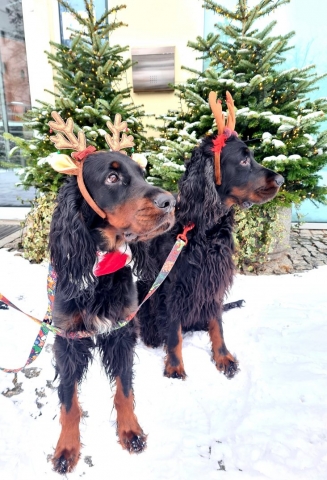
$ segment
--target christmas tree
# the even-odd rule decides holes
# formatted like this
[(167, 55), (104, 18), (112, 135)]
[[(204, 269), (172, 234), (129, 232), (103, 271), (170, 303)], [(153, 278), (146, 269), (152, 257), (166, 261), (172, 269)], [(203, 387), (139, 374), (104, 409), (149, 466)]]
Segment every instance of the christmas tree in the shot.
[(204, 72), (185, 68), (194, 75), (185, 84), (175, 86), (181, 105), (180, 112), (172, 111), (160, 117), (165, 122), (159, 129), (162, 137), (156, 140), (156, 146), (148, 160), (152, 164), (150, 181), (171, 190), (177, 190), (177, 181), (184, 169), (184, 161), (197, 143), (204, 135), (212, 133), (216, 129), (208, 102), (209, 91), (214, 90), (223, 101), (227, 89), (232, 95), (237, 109), (236, 129), (240, 137), (254, 149), (255, 157), (258, 162), (282, 174), (286, 180), (275, 200), (263, 209), (276, 205), (289, 206), (293, 203), (298, 204), (305, 198), (320, 202), (326, 202), (327, 187), (318, 185), (320, 169), (327, 164), (327, 131), (320, 128), (327, 111), (327, 98), (311, 100), (309, 94), (317, 88), (318, 81), (323, 77), (316, 74), (314, 64), (301, 69), (295, 68), (283, 70), (284, 54), (292, 48), (289, 43), (295, 32), (280, 37), (272, 34), (276, 21), (271, 22), (261, 30), (256, 27), (256, 21), (291, 0), (260, 0), (250, 9), (247, 0), (238, 0), (236, 10), (230, 10), (211, 0), (204, 0), (204, 8), (213, 11), (221, 21), (215, 25), (216, 32), (187, 43), (208, 64)]
[(84, 0), (85, 8), (85, 15), (77, 13), (66, 0), (57, 0), (76, 20), (77, 28), (71, 30), (71, 38), (68, 46), (52, 42), (53, 51), (46, 54), (56, 73), (55, 78), (56, 92), (49, 92), (54, 95), (54, 104), (38, 101), (41, 107), (35, 107), (24, 115), (24, 125), (37, 133), (32, 139), (27, 140), (7, 135), (21, 150), (27, 161), (27, 165), (22, 175), (22, 184), (27, 187), (34, 186), (41, 192), (57, 191), (64, 179), (64, 175), (54, 172), (48, 161), (48, 156), (57, 150), (49, 139), (51, 132), (48, 125), (53, 110), (58, 111), (63, 118), (73, 117), (76, 131), (83, 129), (89, 145), (93, 145), (98, 149), (108, 149), (104, 136), (109, 131), (105, 123), (109, 120), (113, 121), (116, 113), (120, 113), (128, 125), (129, 133), (133, 134), (136, 150), (142, 149), (144, 139), (141, 118), (145, 113), (131, 101), (130, 88), (120, 88), (120, 82), (125, 72), (132, 66), (131, 59), (124, 60), (122, 54), (129, 48), (110, 44), (111, 33), (125, 24), (116, 20), (116, 13), (126, 7), (123, 5), (117, 6), (104, 13), (99, 19), (95, 18), (94, 5), (93, 0)]

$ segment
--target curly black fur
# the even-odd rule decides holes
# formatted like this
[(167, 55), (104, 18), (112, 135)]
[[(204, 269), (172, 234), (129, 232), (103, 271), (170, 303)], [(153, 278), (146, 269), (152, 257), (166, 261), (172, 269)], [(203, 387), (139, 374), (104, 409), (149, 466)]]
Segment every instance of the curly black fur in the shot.
[[(53, 459), (54, 469), (63, 474), (72, 470), (77, 463), (80, 445), (77, 437), (79, 412), (77, 405), (76, 386), (83, 380), (95, 348), (99, 349), (100, 355), (109, 380), (118, 382), (115, 403), (122, 427), (118, 424), (119, 440), (123, 447), (138, 452), (146, 447), (145, 437), (133, 412), (132, 370), (134, 350), (138, 332), (136, 320), (121, 329), (114, 329), (117, 323), (124, 320), (137, 306), (137, 294), (130, 265), (115, 272), (96, 277), (93, 272), (97, 250), (106, 251), (115, 250), (127, 242), (151, 238), (167, 230), (173, 224), (175, 199), (172, 195), (148, 184), (144, 179), (142, 170), (128, 157), (118, 152), (98, 152), (87, 157), (84, 163), (83, 176), (86, 188), (96, 203), (107, 214), (105, 219), (100, 218), (89, 206), (81, 195), (75, 177), (71, 177), (60, 190), (52, 220), (50, 234), (50, 258), (57, 275), (57, 281), (53, 312), (53, 324), (68, 332), (87, 330), (95, 333), (95, 341), (91, 338), (72, 340), (57, 336), (54, 345), (56, 375), (59, 379), (58, 395), (62, 406), (61, 413), (62, 432)], [(136, 444), (134, 438), (141, 439)], [(124, 415), (128, 426), (126, 430)]]
[[(178, 354), (178, 346), (181, 347), (179, 331), (208, 330), (212, 341), (213, 357), (218, 369), (222, 370), (228, 377), (232, 377), (237, 369), (237, 362), (228, 351), (224, 343), (222, 325), (223, 300), (232, 285), (235, 270), (233, 260), (234, 247), (233, 236), (234, 217), (232, 205), (237, 204), (247, 208), (254, 203), (264, 203), (275, 195), (283, 181), (282, 177), (255, 162), (253, 155), (244, 142), (233, 135), (227, 141), (221, 155), (222, 185), (215, 184), (212, 144), (213, 136), (206, 137), (199, 147), (195, 148), (190, 159), (186, 165), (186, 170), (179, 183), (179, 191), (176, 209), (176, 224), (171, 231), (153, 240), (146, 246), (140, 245), (134, 254), (139, 277), (138, 285), (139, 301), (142, 301), (173, 245), (177, 235), (183, 231), (183, 227), (191, 223), (196, 226), (188, 233), (188, 243), (184, 248), (169, 276), (155, 294), (142, 307), (139, 313), (142, 340), (148, 345), (155, 347), (164, 344), (167, 349), (165, 375), (174, 377), (185, 378), (181, 354)], [(146, 257), (138, 251), (146, 249)], [(152, 274), (152, 278), (145, 274), (146, 270)]]

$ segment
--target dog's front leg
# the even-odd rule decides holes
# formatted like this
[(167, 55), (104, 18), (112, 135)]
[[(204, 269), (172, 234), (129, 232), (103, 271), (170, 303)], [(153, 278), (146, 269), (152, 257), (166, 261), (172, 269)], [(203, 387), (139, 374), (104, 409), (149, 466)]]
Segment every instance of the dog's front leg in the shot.
[(134, 350), (136, 342), (136, 333), (133, 320), (126, 326), (114, 331), (109, 335), (100, 335), (97, 340), (105, 369), (108, 376), (111, 380), (115, 379), (116, 383), (116, 390), (114, 402), (117, 413), (117, 433), (119, 441), (122, 447), (132, 453), (141, 453), (146, 447), (146, 436), (139, 424), (136, 416), (134, 412), (134, 396), (132, 387)]
[(165, 360), (165, 364), (164, 375), (170, 378), (186, 379), (186, 374), (184, 368), (183, 360), (182, 355), (182, 332), (181, 325), (180, 321), (174, 321), (169, 326), (167, 340), (167, 355)]
[(59, 398), (61, 405), (60, 419), (61, 427), (61, 433), (52, 459), (54, 470), (60, 474), (65, 474), (73, 471), (79, 460), (81, 447), (80, 438), (79, 424), (81, 416), (81, 410), (78, 402), (77, 391), (77, 385), (81, 380), (87, 368), (88, 362), (91, 356), (90, 350), (94, 346), (92, 339), (87, 339), (70, 341), (58, 336), (55, 338), (54, 349), (57, 374), (60, 380), (58, 391)]
[[(61, 474), (65, 474), (71, 472), (75, 467), (78, 462), (80, 455), (80, 439), (79, 424), (81, 416), (81, 411), (78, 403), (77, 392), (77, 383), (72, 388), (73, 392), (69, 392), (66, 388), (66, 400), (65, 404), (61, 405), (60, 422), (62, 427), (59, 439), (52, 460), (55, 471)], [(72, 399), (68, 401), (68, 394)]]
[(116, 377), (116, 393), (114, 398), (114, 402), (117, 413), (117, 433), (120, 445), (131, 453), (141, 453), (146, 447), (146, 436), (139, 424), (136, 416), (134, 412), (134, 397), (132, 389), (128, 387), (129, 381), (123, 376), (119, 377)]
[(222, 320), (220, 315), (218, 319), (214, 319), (210, 321), (208, 327), (209, 335), (211, 340), (212, 348), (213, 361), (214, 361), (218, 370), (223, 372), (226, 376), (226, 377), (230, 379), (234, 377), (238, 370), (238, 362), (229, 351), (228, 351), (224, 341), (223, 335)]

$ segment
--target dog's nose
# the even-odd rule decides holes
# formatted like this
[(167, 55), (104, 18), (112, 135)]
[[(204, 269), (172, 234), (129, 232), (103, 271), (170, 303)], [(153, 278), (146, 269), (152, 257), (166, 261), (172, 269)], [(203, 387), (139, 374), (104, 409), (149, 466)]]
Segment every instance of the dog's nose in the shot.
[(171, 194), (167, 193), (160, 193), (155, 197), (154, 202), (155, 205), (166, 213), (170, 212), (175, 206), (176, 202), (174, 198)]
[(284, 182), (284, 178), (282, 176), (278, 174), (275, 179), (275, 182), (279, 188)]

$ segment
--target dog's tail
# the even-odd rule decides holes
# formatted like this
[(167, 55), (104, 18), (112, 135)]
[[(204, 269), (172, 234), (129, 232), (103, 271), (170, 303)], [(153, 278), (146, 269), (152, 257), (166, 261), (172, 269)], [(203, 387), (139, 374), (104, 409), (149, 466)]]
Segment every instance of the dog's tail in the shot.
[(243, 300), (240, 300), (224, 304), (223, 307), (223, 311), (225, 312), (235, 308), (240, 308), (244, 306), (243, 303), (245, 303), (245, 300), (241, 299)]

